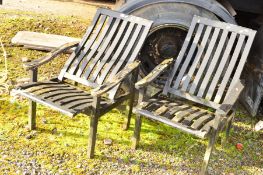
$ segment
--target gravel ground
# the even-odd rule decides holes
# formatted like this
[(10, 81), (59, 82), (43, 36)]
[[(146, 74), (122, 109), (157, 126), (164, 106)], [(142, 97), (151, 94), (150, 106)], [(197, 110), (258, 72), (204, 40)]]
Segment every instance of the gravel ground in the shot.
[[(42, 175), (87, 174), (145, 174), (164, 175), (176, 174), (183, 175), (198, 174), (203, 157), (207, 141), (201, 141), (189, 135), (180, 132), (170, 127), (147, 120), (143, 121), (140, 148), (135, 151), (130, 148), (132, 134), (134, 127), (134, 120), (132, 120), (131, 127), (127, 132), (121, 129), (124, 116), (115, 110), (102, 117), (99, 125), (95, 159), (91, 160), (86, 158), (89, 117), (80, 115), (72, 119), (39, 105), (37, 116), (37, 131), (31, 132), (27, 130), (27, 102), (23, 100), (12, 101), (8, 94), (0, 94), (0, 174), (8, 175), (17, 174), (27, 175), (36, 174)], [(86, 14), (84, 20), (82, 15), (77, 15), (78, 11), (73, 10), (66, 13), (51, 9), (50, 1), (39, 0), (30, 5), (29, 2), (33, 3), (33, 0), (18, 1), (12, 0), (3, 0), (15, 4), (12, 8), (5, 5), (0, 7), (0, 35), (7, 51), (8, 57), (9, 78), (7, 83), (11, 89), (17, 80), (29, 76), (22, 66), (21, 57), (34, 58), (42, 57), (45, 53), (10, 45), (10, 40), (18, 31), (25, 30), (67, 35), (74, 37), (81, 37), (85, 31), (97, 7), (93, 5), (87, 5), (86, 11), (91, 12)], [(209, 166), (209, 174), (216, 175), (263, 175), (263, 132), (254, 132), (251, 126), (252, 119), (244, 113), (239, 112), (231, 132), (230, 141), (225, 147), (221, 146), (219, 138)], [(65, 60), (66, 55), (39, 69), (40, 79), (56, 75)], [(21, 12), (20, 10), (33, 9), (37, 3), (47, 8), (43, 13), (40, 7), (34, 9), (42, 14), (31, 12)], [(104, 139), (111, 139), (113, 144), (109, 146), (104, 144)], [(243, 143), (243, 150), (236, 150), (236, 143)], [(0, 72), (4, 70), (2, 57), (0, 55)], [(24, 2), (28, 2), (23, 4), (30, 7), (15, 7)], [(64, 14), (69, 17), (59, 17)], [(57, 6), (58, 1), (53, 1)], [(14, 9), (19, 8), (19, 12)]]
[(95, 1), (89, 0), (84, 1), (82, 0), (67, 0), (66, 2), (62, 0), (3, 0), (3, 5), (1, 6), (0, 4), (0, 9), (8, 9), (17, 10), (28, 11), (46, 14), (53, 14), (63, 16), (76, 16), (81, 17), (85, 19), (94, 14), (94, 13), (98, 7), (111, 8), (113, 8), (114, 4), (112, 2), (99, 0)]

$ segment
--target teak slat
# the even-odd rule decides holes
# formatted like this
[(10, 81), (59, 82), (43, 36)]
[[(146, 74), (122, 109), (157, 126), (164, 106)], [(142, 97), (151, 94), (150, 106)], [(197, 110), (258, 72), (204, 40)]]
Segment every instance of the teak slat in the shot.
[[(210, 86), (206, 95), (206, 98), (207, 100), (211, 100), (213, 94), (218, 83), (220, 77), (222, 77), (224, 73), (223, 71), (225, 66), (227, 66), (226, 64), (230, 56), (230, 53), (233, 47), (233, 45), (237, 35), (236, 33), (232, 33), (229, 40), (223, 55), (221, 59), (220, 63), (214, 76)], [(228, 72), (227, 70), (226, 73)]]
[(205, 69), (208, 62), (211, 56), (211, 54), (215, 45), (217, 39), (220, 31), (220, 29), (216, 28), (213, 33), (213, 35), (209, 44), (209, 46), (205, 55), (202, 62), (200, 67), (199, 68), (194, 80), (190, 87), (189, 93), (191, 94), (195, 94), (196, 89)]
[(204, 124), (205, 123), (213, 119), (213, 116), (209, 115), (205, 115), (199, 118), (195, 121), (194, 122), (191, 126), (192, 128), (196, 129), (200, 129)]
[(196, 55), (196, 59), (195, 57), (194, 60), (190, 69), (187, 74), (186, 74), (184, 82), (183, 80), (182, 90), (185, 91), (186, 91), (190, 81), (194, 73), (194, 72), (197, 68), (197, 66), (200, 60), (202, 55), (203, 55), (204, 50), (207, 44), (207, 41), (212, 29), (212, 27), (211, 26), (207, 26), (204, 36), (200, 45), (198, 48), (198, 51)]
[(185, 59), (183, 64), (181, 68), (180, 69), (178, 76), (177, 76), (175, 81), (174, 86), (173, 88), (177, 89), (179, 86), (182, 79), (189, 64), (192, 59), (194, 53), (196, 49), (204, 27), (203, 23), (202, 25), (201, 23), (198, 27), (197, 31), (196, 33), (192, 44), (186, 58)]

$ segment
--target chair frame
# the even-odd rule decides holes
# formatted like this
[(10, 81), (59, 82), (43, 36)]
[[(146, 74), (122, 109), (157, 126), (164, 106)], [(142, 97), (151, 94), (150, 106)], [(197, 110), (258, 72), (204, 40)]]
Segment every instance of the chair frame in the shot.
[[(157, 121), (168, 125), (200, 138), (204, 139), (208, 138), (209, 140), (207, 148), (205, 154), (200, 174), (207, 174), (207, 169), (209, 162), (214, 146), (217, 137), (219, 132), (225, 128), (226, 132), (226, 140), (228, 139), (231, 126), (234, 119), (236, 107), (236, 103), (240, 94), (244, 87), (240, 80), (235, 81), (235, 84), (231, 84), (231, 88), (221, 104), (210, 103), (200, 98), (195, 98), (194, 95), (188, 94), (181, 91), (176, 92), (175, 90), (169, 88), (172, 79), (174, 75), (174, 69), (178, 69), (181, 71), (176, 65), (178, 60), (185, 55), (186, 46), (190, 41), (189, 37), (192, 37), (193, 31), (197, 23), (203, 23), (210, 26), (221, 28), (224, 30), (228, 30), (230, 28), (235, 32), (239, 33), (244, 33), (248, 35), (248, 44), (245, 48), (243, 60), (244, 61), (248, 55), (251, 46), (256, 32), (252, 30), (218, 21), (215, 21), (200, 17), (194, 16), (193, 20), (184, 44), (181, 50), (177, 59), (170, 58), (165, 60), (160, 64), (154, 68), (152, 72), (138, 82), (137, 82), (135, 86), (139, 94), (138, 103), (134, 111), (136, 114), (136, 119), (134, 133), (132, 140), (132, 148), (135, 149), (138, 147), (140, 136), (142, 121), (143, 116)], [(162, 91), (154, 95), (150, 98), (156, 97), (157, 101), (159, 100), (159, 96), (165, 96), (169, 99), (177, 101), (169, 95), (171, 94), (184, 99), (185, 101), (189, 101), (209, 107), (215, 108), (214, 117), (214, 121), (212, 125), (210, 130), (206, 132), (192, 130), (184, 126), (179, 123), (174, 122), (160, 115), (152, 113), (151, 111), (143, 110), (143, 107), (147, 105), (149, 98), (146, 93), (147, 87), (165, 72), (169, 71), (166, 83)], [(241, 67), (238, 71), (242, 72), (241, 71), (245, 62), (240, 63)], [(174, 84), (174, 86), (179, 86), (178, 84)]]
[[(81, 113), (88, 115), (91, 113), (88, 150), (88, 157), (93, 159), (97, 132), (98, 122), (100, 117), (125, 101), (129, 100), (128, 118), (125, 124), (125, 129), (128, 129), (131, 118), (135, 92), (135, 83), (138, 77), (140, 61), (135, 60), (147, 36), (153, 22), (142, 18), (124, 14), (106, 9), (99, 9), (96, 14), (91, 25), (88, 29), (81, 42), (74, 42), (65, 44), (43, 57), (30, 62), (24, 63), (24, 67), (30, 72), (30, 83), (21, 86), (15, 89), (16, 93), (26, 97), (29, 99), (29, 109), (28, 113), (29, 127), (30, 130), (36, 130), (36, 111), (37, 103), (44, 105), (59, 111), (71, 117)], [(126, 24), (131, 24), (130, 31), (131, 32), (135, 25), (140, 26), (136, 28), (137, 35), (140, 31), (141, 37), (135, 37), (130, 40), (134, 45), (135, 50), (129, 51), (130, 57), (125, 56), (125, 60), (121, 60), (123, 65), (125, 61), (125, 66), (121, 67), (118, 67), (118, 71), (113, 77), (104, 81), (96, 86), (88, 93), (88, 91), (83, 91), (92, 97), (92, 104), (87, 104), (91, 109), (75, 113), (70, 111), (64, 110), (63, 107), (55, 106), (51, 102), (43, 100), (39, 97), (32, 95), (24, 89), (31, 84), (36, 84), (38, 79), (38, 68), (43, 65), (51, 61), (55, 58), (73, 48), (76, 47), (75, 51), (71, 54), (64, 67), (57, 78), (49, 80), (51, 81), (67, 84), (64, 80), (65, 79), (73, 80), (75, 85), (70, 85), (70, 87), (77, 87), (78, 83), (88, 87), (89, 82), (85, 79), (79, 78), (75, 81), (66, 76), (68, 70), (71, 63), (80, 57), (75, 55), (84, 55), (80, 50), (82, 48), (87, 49), (85, 45), (86, 42), (95, 43), (96, 38), (90, 39), (91, 35), (95, 25), (99, 20), (100, 15), (105, 20), (105, 16), (109, 16), (111, 22), (113, 18), (119, 23), (122, 19), (123, 23), (119, 28), (114, 24), (115, 29), (123, 32), (129, 29)], [(124, 82), (130, 82), (130, 90), (120, 97), (116, 98), (110, 98), (115, 96), (117, 91)], [(105, 109), (101, 105), (102, 100), (107, 93), (110, 103)], [(113, 47), (121, 47), (126, 49), (126, 45), (120, 46), (116, 43), (112, 42)], [(121, 34), (110, 35), (115, 37), (114, 40)], [(105, 73), (113, 75), (110, 71)], [(99, 27), (103, 28), (101, 22)], [(104, 71), (103, 68), (97, 71)], [(95, 83), (91, 82), (90, 84), (94, 85)], [(123, 59), (123, 55), (120, 57)], [(113, 25), (112, 23), (108, 25)], [(128, 56), (128, 52), (126, 52)]]

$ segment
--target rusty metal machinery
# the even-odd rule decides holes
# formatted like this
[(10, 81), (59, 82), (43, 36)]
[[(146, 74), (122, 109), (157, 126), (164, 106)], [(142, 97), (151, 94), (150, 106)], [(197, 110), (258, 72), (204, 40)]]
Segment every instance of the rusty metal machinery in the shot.
[[(139, 57), (142, 62), (142, 76), (148, 73), (165, 58), (170, 57), (176, 58), (177, 54), (180, 49), (193, 16), (196, 15), (212, 19), (217, 19), (223, 21), (248, 27), (258, 30), (257, 41), (254, 43), (263, 42), (263, 31), (259, 29), (261, 25), (258, 19), (263, 15), (263, 0), (254, 0), (250, 1), (244, 0), (120, 0), (116, 2), (119, 4), (118, 10), (127, 14), (131, 14), (149, 19), (154, 21), (154, 24), (146, 42)], [(263, 97), (263, 44), (254, 44), (248, 63), (242, 77), (246, 80), (247, 87), (244, 92), (241, 100), (248, 110), (253, 116), (262, 112)], [(155, 84), (158, 88), (162, 83), (162, 77)]]

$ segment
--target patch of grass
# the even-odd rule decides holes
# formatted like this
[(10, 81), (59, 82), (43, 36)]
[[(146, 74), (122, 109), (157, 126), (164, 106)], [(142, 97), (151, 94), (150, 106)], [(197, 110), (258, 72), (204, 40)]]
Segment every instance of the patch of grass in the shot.
[[(203, 158), (207, 141), (203, 141), (184, 133), (178, 131), (168, 126), (145, 119), (143, 121), (141, 136), (140, 148), (135, 151), (130, 149), (131, 143), (130, 139), (133, 133), (134, 125), (133, 119), (129, 131), (121, 130), (125, 116), (116, 109), (101, 118), (99, 125), (95, 159), (91, 160), (87, 159), (86, 155), (87, 149), (87, 141), (89, 129), (89, 117), (83, 115), (79, 115), (72, 119), (65, 116), (40, 105), (38, 106), (37, 115), (37, 131), (29, 131), (26, 129), (27, 121), (27, 101), (21, 100), (14, 102), (8, 94), (2, 94), (0, 104), (0, 174), (22, 174), (25, 172), (33, 173), (33, 171), (42, 172), (53, 174), (57, 173), (60, 174), (198, 174)], [(90, 21), (86, 21), (72, 17), (62, 17), (41, 15), (32, 13), (11, 11), (0, 11), (0, 34), (3, 38), (4, 43), (8, 52), (9, 82), (15, 82), (21, 78), (28, 77), (27, 72), (22, 68), (21, 57), (26, 57), (34, 59), (44, 55), (44, 52), (29, 50), (10, 45), (11, 38), (20, 30), (26, 30), (60, 34), (76, 37), (81, 37)], [(251, 129), (249, 117), (241, 112), (239, 112), (236, 118), (237, 120), (231, 133), (230, 142), (223, 148), (218, 141), (210, 164), (209, 171), (213, 174), (226, 174), (230, 173), (241, 174), (263, 174), (263, 140), (263, 132), (256, 133)], [(40, 80), (55, 76), (62, 67), (67, 55), (65, 55), (44, 66), (40, 70)], [(244, 147), (244, 151), (239, 151), (234, 147), (238, 142), (243, 143)], [(103, 139), (113, 139), (113, 145), (109, 146), (103, 144)], [(4, 70), (3, 69), (2, 59), (0, 62), (0, 71)]]

